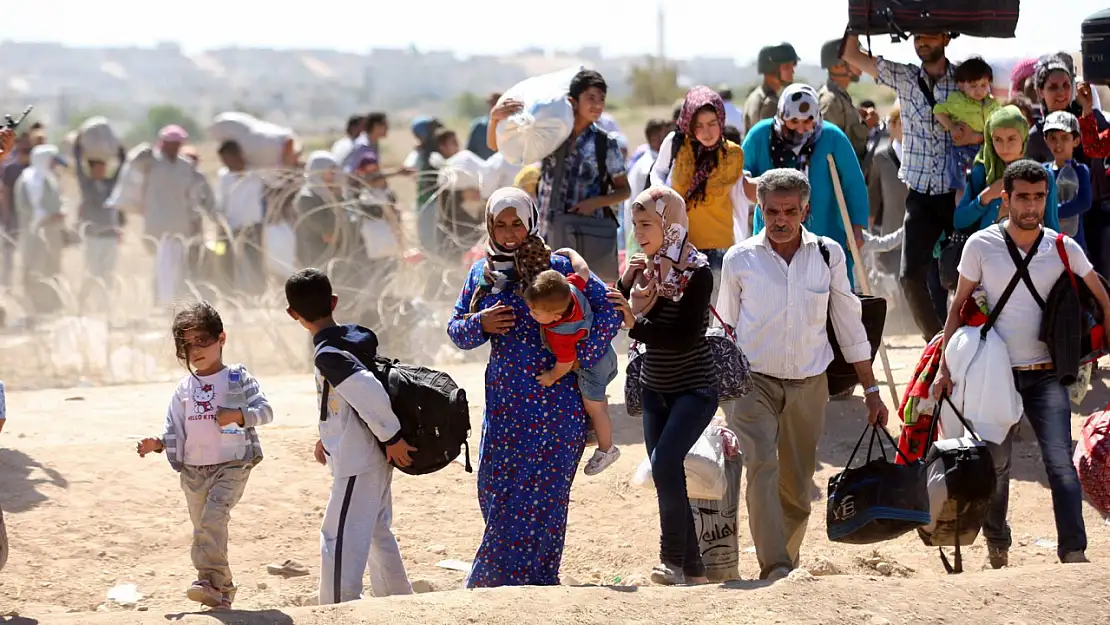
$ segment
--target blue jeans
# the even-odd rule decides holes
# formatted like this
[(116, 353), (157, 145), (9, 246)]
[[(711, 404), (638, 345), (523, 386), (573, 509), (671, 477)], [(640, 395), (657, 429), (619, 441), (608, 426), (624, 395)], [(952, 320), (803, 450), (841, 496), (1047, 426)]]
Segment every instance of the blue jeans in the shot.
[(660, 537), (660, 559), (662, 563), (682, 571), (688, 577), (704, 577), (705, 571), (688, 497), (684, 464), (685, 457), (712, 419), (718, 406), (717, 389), (707, 388), (675, 393), (661, 393), (643, 388), (643, 419), (644, 437), (658, 499), (661, 532)]
[[(1071, 407), (1067, 387), (1061, 385), (1052, 371), (1014, 371), (1015, 385), (1022, 398), (1025, 412), (1035, 433), (1048, 477), (1058, 538), (1058, 555), (1061, 559), (1068, 553), (1086, 550), (1087, 540), (1082, 512), (1082, 493), (1076, 470), (1072, 462)], [(988, 443), (996, 469), (997, 483), (982, 533), (990, 546), (1007, 549), (1012, 545), (1011, 532), (1007, 520), (1013, 429), (1002, 444)]]

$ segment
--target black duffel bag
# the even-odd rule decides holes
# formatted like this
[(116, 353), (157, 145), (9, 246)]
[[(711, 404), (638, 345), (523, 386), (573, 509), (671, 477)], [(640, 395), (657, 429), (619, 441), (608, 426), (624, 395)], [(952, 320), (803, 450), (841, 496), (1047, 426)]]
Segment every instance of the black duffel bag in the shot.
[[(870, 544), (891, 540), (930, 523), (931, 519), (928, 493), (925, 478), (925, 465), (921, 462), (910, 462), (903, 456), (905, 464), (897, 464), (887, 460), (883, 438), (888, 439), (897, 455), (902, 453), (889, 433), (883, 427), (869, 425), (859, 439), (843, 471), (830, 478), (828, 484), (827, 507), (827, 536), (830, 541), (849, 544)], [(852, 469), (851, 464), (869, 431), (871, 435), (866, 464)], [(880, 456), (872, 458), (875, 442), (878, 437)]]
[[(833, 352), (833, 359), (826, 370), (829, 392), (833, 396), (852, 390), (859, 381), (853, 364), (847, 362), (841, 350), (832, 325), (831, 314), (828, 314), (826, 330)], [(873, 364), (881, 344), (887, 313), (887, 301), (882, 297), (858, 295), (861, 305), (861, 317), (871, 349), (870, 359)], [(829, 250), (819, 239), (819, 249), (827, 266), (830, 261)]]
[(915, 34), (956, 33), (975, 37), (994, 38), (1014, 38), (1019, 14), (1020, 0), (849, 0), (848, 28), (850, 32), (869, 35), (886, 34), (905, 36)]

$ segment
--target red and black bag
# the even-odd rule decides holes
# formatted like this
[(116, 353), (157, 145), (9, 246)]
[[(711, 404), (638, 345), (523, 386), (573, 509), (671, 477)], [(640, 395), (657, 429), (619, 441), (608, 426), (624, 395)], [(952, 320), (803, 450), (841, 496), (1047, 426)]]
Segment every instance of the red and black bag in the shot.
[(1091, 414), (1084, 423), (1079, 441), (1075, 449), (1073, 461), (1084, 493), (1095, 508), (1105, 515), (1110, 515), (1110, 404), (1104, 410)]
[(905, 38), (913, 34), (956, 33), (975, 37), (994, 38), (1014, 38), (1019, 12), (1020, 0), (849, 0), (849, 32), (869, 35), (890, 34)]

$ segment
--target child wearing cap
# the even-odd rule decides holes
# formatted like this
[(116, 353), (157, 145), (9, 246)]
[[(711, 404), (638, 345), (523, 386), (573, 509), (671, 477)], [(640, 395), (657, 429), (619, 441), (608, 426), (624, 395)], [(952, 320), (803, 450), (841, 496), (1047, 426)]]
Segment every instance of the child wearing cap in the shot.
[(1091, 208), (1092, 200), (1090, 173), (1088, 166), (1074, 160), (1073, 155), (1080, 138), (1079, 121), (1072, 113), (1065, 111), (1055, 111), (1046, 117), (1043, 127), (1043, 133), (1054, 160), (1044, 165), (1054, 176), (1056, 181), (1059, 219), (1062, 231), (1072, 237), (1086, 250), (1085, 240), (1082, 224), (1082, 216)]

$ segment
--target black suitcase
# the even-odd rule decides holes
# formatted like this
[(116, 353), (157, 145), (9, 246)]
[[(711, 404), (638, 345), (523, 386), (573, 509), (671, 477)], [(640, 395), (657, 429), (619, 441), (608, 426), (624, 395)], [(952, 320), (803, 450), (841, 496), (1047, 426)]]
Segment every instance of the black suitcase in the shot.
[(854, 33), (876, 35), (881, 34), (904, 35), (915, 34), (956, 33), (975, 37), (994, 38), (1014, 38), (1019, 12), (1019, 0), (849, 0), (849, 31)]

